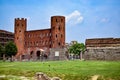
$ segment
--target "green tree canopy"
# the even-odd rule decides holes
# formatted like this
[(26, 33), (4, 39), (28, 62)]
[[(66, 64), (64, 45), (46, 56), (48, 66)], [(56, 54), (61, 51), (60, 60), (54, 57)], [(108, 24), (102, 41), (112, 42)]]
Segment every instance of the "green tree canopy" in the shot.
[(82, 43), (75, 43), (77, 44), (72, 44), (74, 45), (70, 46), (70, 48), (68, 49), (70, 53), (80, 55), (80, 52), (83, 52), (85, 49), (85, 45)]
[(3, 55), (5, 50), (4, 48), (0, 43), (0, 57)]
[(7, 56), (12, 57), (12, 55), (15, 56), (17, 52), (17, 48), (15, 44), (12, 42), (8, 42), (5, 47), (5, 52)]

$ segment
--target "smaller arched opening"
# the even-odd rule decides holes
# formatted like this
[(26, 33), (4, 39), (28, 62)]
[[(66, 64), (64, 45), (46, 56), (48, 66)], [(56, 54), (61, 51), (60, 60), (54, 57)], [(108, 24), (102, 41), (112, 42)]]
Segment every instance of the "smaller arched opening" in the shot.
[(22, 60), (26, 59), (25, 58), (25, 55), (22, 55)]

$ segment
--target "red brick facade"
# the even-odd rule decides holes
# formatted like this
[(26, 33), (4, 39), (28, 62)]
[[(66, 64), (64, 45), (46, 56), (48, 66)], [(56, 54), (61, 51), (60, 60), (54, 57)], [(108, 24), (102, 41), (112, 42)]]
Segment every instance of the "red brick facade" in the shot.
[(50, 29), (36, 30), (27, 31), (26, 28), (27, 30), (27, 19), (21, 18), (22, 19), (16, 18), (15, 21), (15, 26), (14, 24), (15, 28), (14, 26), (15, 30), (14, 28), (15, 32), (15, 38), (14, 40), (17, 46), (18, 50), (17, 57), (23, 56), (24, 57), (25, 55), (29, 55), (29, 58), (36, 58), (36, 56), (40, 56), (42, 50), (47, 56), (49, 54), (49, 50), (52, 48), (64, 48), (65, 44), (65, 17), (63, 16), (52, 16), (51, 19), (51, 27)]

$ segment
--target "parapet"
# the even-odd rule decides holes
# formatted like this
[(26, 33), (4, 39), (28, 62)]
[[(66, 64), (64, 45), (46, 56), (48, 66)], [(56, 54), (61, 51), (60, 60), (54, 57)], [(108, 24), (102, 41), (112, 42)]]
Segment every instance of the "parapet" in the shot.
[(97, 38), (95, 39), (86, 39), (86, 42), (85, 43), (87, 47), (106, 47), (104, 46), (108, 47), (115, 46), (120, 46), (119, 43), (120, 45), (120, 38)]
[(66, 18), (64, 17), (66, 16), (51, 16), (51, 18), (56, 17)]
[(26, 18), (15, 18), (15, 20), (26, 20)]

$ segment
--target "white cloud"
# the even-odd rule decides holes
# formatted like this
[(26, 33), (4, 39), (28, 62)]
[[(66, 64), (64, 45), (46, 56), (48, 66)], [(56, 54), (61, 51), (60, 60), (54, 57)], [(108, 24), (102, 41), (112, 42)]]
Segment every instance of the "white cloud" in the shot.
[(101, 22), (105, 23), (109, 22), (109, 19), (107, 18), (103, 18), (102, 17)]
[(67, 24), (76, 25), (74, 24), (82, 23), (83, 19), (83, 17), (79, 11), (77, 10), (76, 10), (70, 14), (66, 16), (66, 20)]

